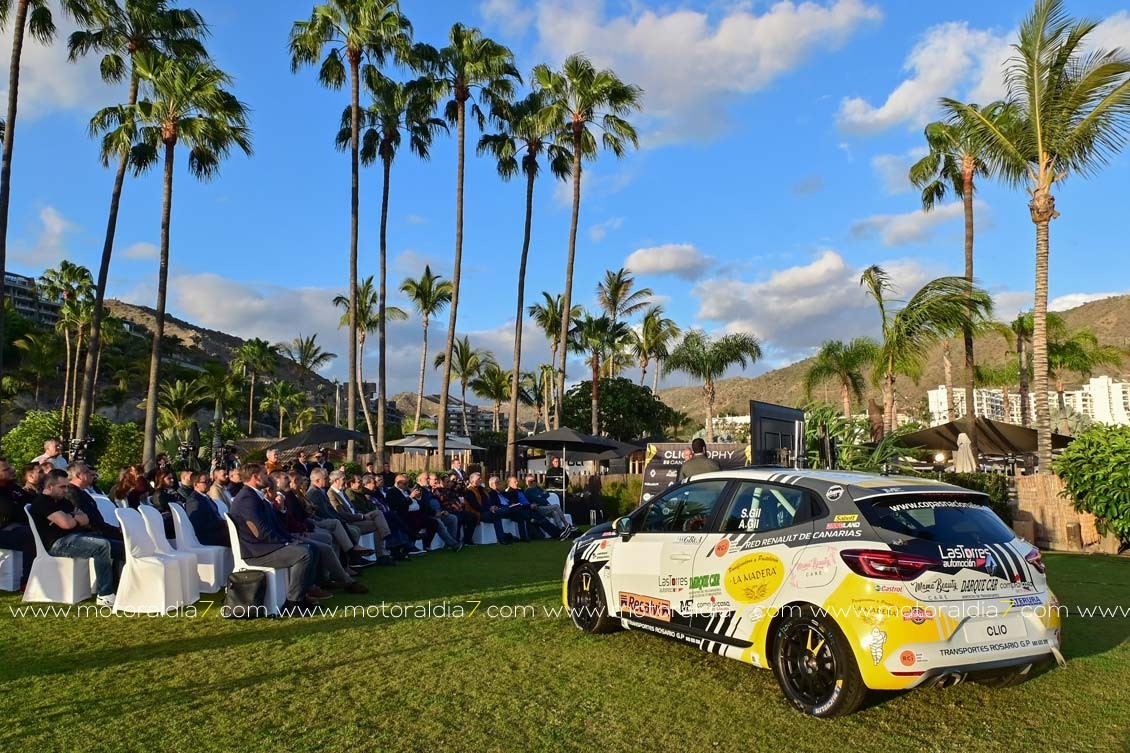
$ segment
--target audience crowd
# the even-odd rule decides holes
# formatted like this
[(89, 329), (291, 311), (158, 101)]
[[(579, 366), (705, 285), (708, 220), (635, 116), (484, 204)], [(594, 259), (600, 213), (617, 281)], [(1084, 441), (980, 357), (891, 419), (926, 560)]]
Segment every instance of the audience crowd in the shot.
[[(172, 504), (182, 506), (201, 545), (237, 547), (244, 563), (288, 570), (287, 614), (311, 614), (317, 601), (332, 597), (335, 589), (357, 594), (369, 592), (355, 577), (366, 567), (392, 567), (428, 553), (436, 536), (450, 553), (472, 545), (477, 526), (491, 524), (498, 543), (505, 545), (541, 538), (569, 539), (580, 533), (566, 521), (558, 500), (538, 484), (535, 475), (500, 477), (465, 471), (458, 458), (446, 474), (421, 472), (414, 479), (390, 471), (387, 463), (379, 473), (370, 462), (361, 475), (333, 467), (324, 449), (311, 454), (300, 451), (294, 461), (283, 465), (276, 450), (268, 450), (265, 464), (250, 463), (230, 469), (217, 467), (208, 472), (189, 470), (175, 472), (163, 456), (151, 472), (138, 465), (123, 468), (114, 484), (100, 487), (94, 469), (82, 462), (68, 463), (57, 440), (47, 441), (42, 455), (17, 471), (0, 458), (0, 548), (22, 552), (21, 591), (26, 584), (36, 552), (31, 526), (35, 525), (46, 551), (53, 556), (91, 558), (97, 604), (111, 607), (126, 553), (116, 520), (105, 520), (93, 495), (104, 495), (117, 505), (135, 508), (146, 504), (160, 511), (167, 539), (175, 538)], [(232, 519), (239, 540), (231, 541), (225, 513)], [(502, 521), (512, 521), (518, 536), (506, 532)], [(372, 548), (361, 543), (371, 533)]]

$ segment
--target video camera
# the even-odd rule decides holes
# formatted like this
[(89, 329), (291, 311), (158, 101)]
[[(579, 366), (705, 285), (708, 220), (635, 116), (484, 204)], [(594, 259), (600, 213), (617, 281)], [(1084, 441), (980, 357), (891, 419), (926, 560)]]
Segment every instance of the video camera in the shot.
[(226, 443), (213, 453), (213, 467), (229, 470), (237, 466), (238, 460), (238, 449), (234, 444)]
[(86, 453), (93, 439), (89, 437), (82, 439), (78, 439), (72, 438), (67, 445), (67, 455), (70, 459), (71, 464), (76, 463), (85, 462), (86, 458)]

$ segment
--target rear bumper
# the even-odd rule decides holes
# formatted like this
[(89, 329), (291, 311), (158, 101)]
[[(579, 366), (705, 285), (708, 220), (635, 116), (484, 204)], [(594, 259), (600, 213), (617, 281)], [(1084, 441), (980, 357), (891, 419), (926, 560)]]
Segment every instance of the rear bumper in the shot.
[[(940, 684), (950, 685), (965, 681), (974, 681), (988, 679), (1018, 668), (1027, 666), (1029, 672), (1057, 662), (1056, 656), (1052, 651), (1040, 654), (989, 661), (931, 668), (914, 677), (908, 688)], [(905, 676), (917, 674), (907, 672), (897, 674)]]

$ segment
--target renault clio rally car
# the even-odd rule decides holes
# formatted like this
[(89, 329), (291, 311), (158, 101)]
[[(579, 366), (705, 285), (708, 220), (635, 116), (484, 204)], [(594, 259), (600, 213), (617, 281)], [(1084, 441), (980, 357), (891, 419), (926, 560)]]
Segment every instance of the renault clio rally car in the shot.
[(776, 468), (751, 468), (702, 474), (649, 500), (627, 516), (595, 528), (575, 541), (564, 567), (563, 599), (577, 627), (592, 634), (623, 628), (648, 631), (761, 667), (771, 667), (786, 697), (802, 711), (821, 718), (850, 713), (860, 706), (868, 689), (894, 690), (972, 680), (1001, 688), (1025, 680), (1036, 666), (1056, 659), (1061, 665), (1059, 604), (1048, 587), (1039, 550), (1018, 537), (988, 508), (983, 494), (926, 479), (833, 471), (787, 470)]

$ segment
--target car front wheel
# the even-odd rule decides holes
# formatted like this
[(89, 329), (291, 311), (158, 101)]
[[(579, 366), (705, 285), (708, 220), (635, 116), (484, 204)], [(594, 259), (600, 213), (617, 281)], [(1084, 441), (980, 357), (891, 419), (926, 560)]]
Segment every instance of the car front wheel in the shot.
[(829, 616), (821, 610), (807, 607), (798, 613), (789, 615), (779, 625), (774, 634), (772, 666), (780, 687), (788, 699), (798, 708), (809, 715), (825, 718), (848, 714), (859, 708), (868, 691), (862, 680), (853, 652), (842, 632)]
[(603, 586), (595, 570), (590, 565), (584, 565), (574, 572), (569, 581), (569, 611), (574, 624), (580, 629), (590, 634), (609, 633), (617, 628), (617, 622), (608, 613)]

